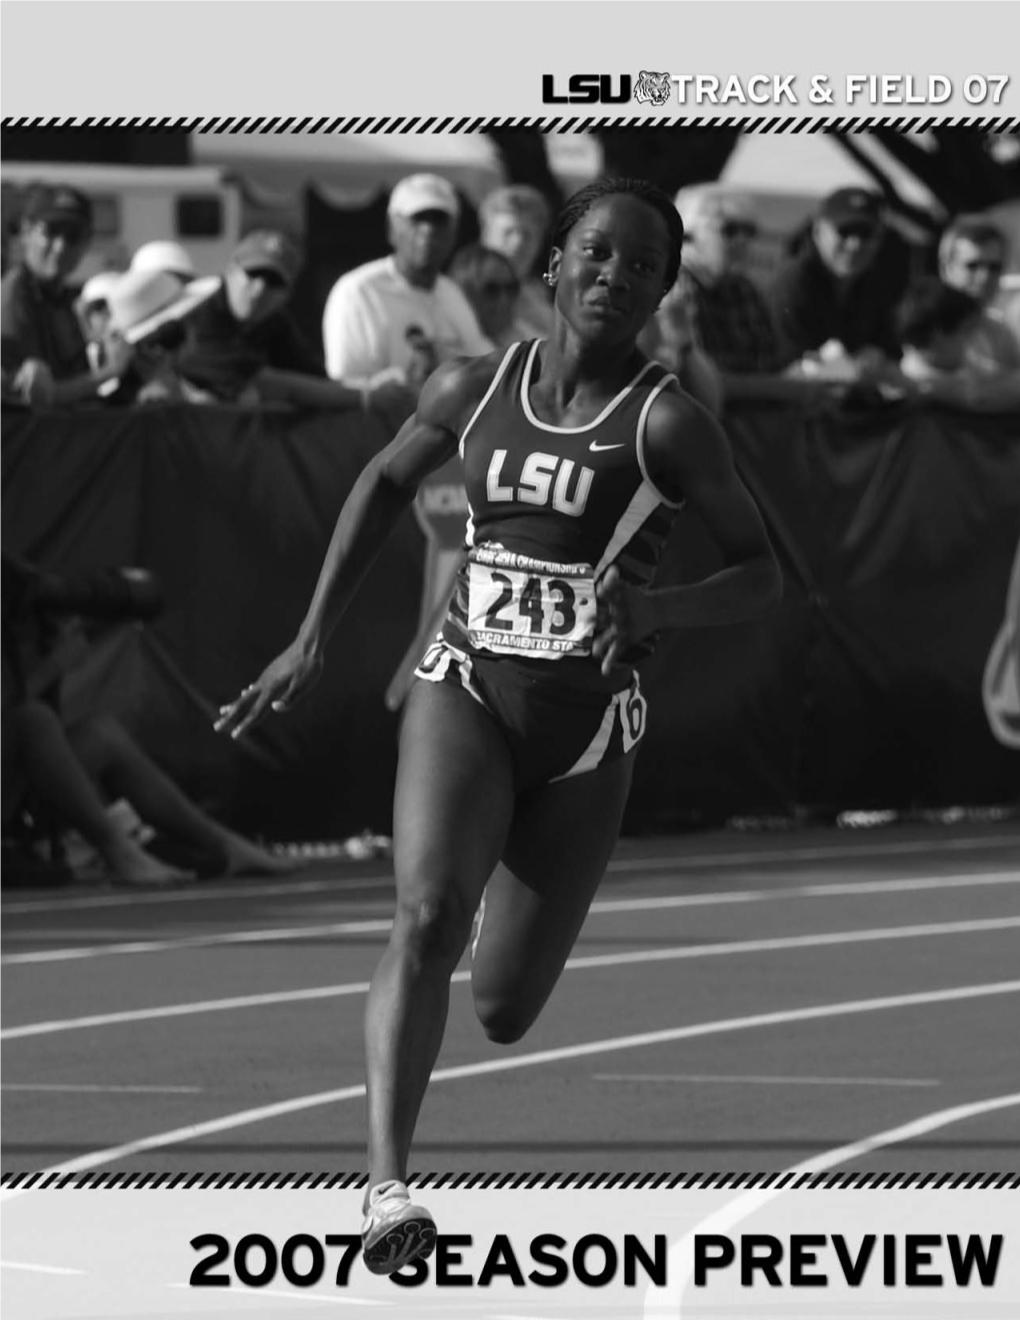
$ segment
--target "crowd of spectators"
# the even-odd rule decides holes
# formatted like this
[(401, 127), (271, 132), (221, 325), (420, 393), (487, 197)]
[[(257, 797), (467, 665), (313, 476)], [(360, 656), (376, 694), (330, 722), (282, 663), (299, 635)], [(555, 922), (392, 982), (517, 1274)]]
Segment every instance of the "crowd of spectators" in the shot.
[[(38, 185), (28, 192), (21, 216), (19, 255), (2, 284), (3, 400), (33, 407), (93, 402), (113, 407), (159, 401), (240, 405), (291, 405), (376, 412), (393, 430), (413, 409), (422, 382), (437, 365), (451, 356), (480, 354), (549, 332), (550, 293), (539, 277), (553, 215), (539, 190), (522, 184), (496, 188), (479, 205), (479, 240), (456, 251), (462, 202), (450, 181), (433, 174), (404, 177), (392, 190), (386, 215), (390, 254), (342, 274), (325, 299), (321, 346), (305, 341), (288, 310), (303, 255), (286, 234), (260, 229), (243, 237), (220, 276), (199, 278), (185, 247), (158, 237), (137, 250), (127, 271), (97, 273), (78, 292), (69, 282), (91, 240), (92, 210), (88, 198), (73, 188)], [(968, 408), (999, 409), (1020, 405), (1020, 317), (996, 306), (1000, 279), (1008, 256), (1005, 234), (984, 216), (958, 215), (943, 232), (929, 272), (890, 222), (882, 197), (862, 187), (842, 188), (823, 200), (803, 233), (766, 279), (755, 271), (759, 229), (751, 199), (720, 183), (683, 189), (675, 200), (686, 230), (681, 274), (642, 341), (704, 404), (718, 411), (728, 399), (827, 389), (883, 398), (926, 397)]]

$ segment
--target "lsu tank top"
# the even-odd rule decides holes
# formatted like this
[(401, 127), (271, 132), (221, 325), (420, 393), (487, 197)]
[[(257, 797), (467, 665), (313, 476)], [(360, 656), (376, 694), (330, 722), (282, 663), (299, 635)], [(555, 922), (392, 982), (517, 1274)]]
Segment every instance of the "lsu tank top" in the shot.
[[(643, 587), (650, 583), (680, 503), (669, 500), (648, 475), (644, 454), (646, 421), (656, 397), (677, 381), (658, 364), (648, 361), (590, 424), (560, 428), (537, 418), (528, 399), (542, 340), (510, 346), (461, 437), (460, 450), (469, 509), (465, 556), (442, 631), (446, 642), (471, 654), (502, 657), (561, 682), (616, 689), (626, 676), (604, 679), (590, 653), (595, 624), (595, 584), (613, 563), (625, 580)], [(633, 663), (649, 653), (654, 639), (646, 639), (626, 658)]]

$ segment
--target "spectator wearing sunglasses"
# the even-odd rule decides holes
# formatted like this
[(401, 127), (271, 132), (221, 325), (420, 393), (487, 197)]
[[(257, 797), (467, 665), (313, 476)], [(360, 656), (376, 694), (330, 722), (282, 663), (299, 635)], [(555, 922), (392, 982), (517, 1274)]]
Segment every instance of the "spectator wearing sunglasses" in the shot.
[(657, 356), (673, 369), (677, 369), (688, 343), (703, 352), (721, 373), (738, 375), (776, 372), (784, 365), (776, 333), (764, 296), (747, 272), (758, 229), (749, 199), (715, 183), (683, 189), (677, 194), (676, 205), (683, 221), (685, 237), (683, 263), (676, 283), (664, 302), (658, 316), (660, 342)]
[(233, 253), (215, 294), (188, 319), (186, 341), (175, 356), (178, 373), (211, 401), (250, 406), (268, 403), (346, 410), (364, 408), (379, 412), (388, 423), (392, 422), (389, 391), (355, 388), (326, 378), (322, 359), (301, 335), (286, 309), (303, 261), (298, 247), (282, 232), (257, 229), (243, 238)]
[(517, 317), (521, 287), (520, 281), (509, 259), (499, 252), (480, 244), (472, 244), (456, 253), (449, 269), (450, 277), (458, 284), (474, 311), (482, 332), (496, 348), (505, 349), (515, 342), (532, 337), (528, 327), (521, 323)]
[(29, 189), (21, 214), (19, 259), (4, 276), (0, 290), (0, 320), (2, 324), (2, 370), (4, 398), (34, 406), (59, 406), (95, 399), (100, 384), (119, 375), (130, 360), (130, 350), (123, 345), (115, 360), (96, 367), (90, 366), (85, 339), (69, 280), (88, 248), (92, 234), (92, 204), (85, 195), (72, 188), (38, 184)]
[(223, 402), (257, 401), (256, 378), (268, 367), (321, 377), (321, 365), (284, 310), (301, 266), (301, 257), (296, 246), (283, 234), (261, 229), (243, 238), (233, 253), (215, 294), (191, 321), (189, 340), (179, 356), (179, 369), (190, 381)]
[(785, 354), (791, 359), (817, 355), (821, 365), (838, 359), (841, 380), (866, 380), (880, 377), (899, 353), (892, 312), (907, 282), (906, 261), (899, 262), (898, 246), (889, 236), (881, 198), (867, 189), (852, 187), (838, 190), (825, 199), (813, 220), (808, 241), (779, 267), (768, 292), (770, 306)]
[(995, 303), (1007, 257), (1007, 245), (1004, 232), (981, 215), (963, 215), (955, 218), (941, 236), (938, 251), (939, 276), (944, 284), (973, 298), (981, 306), (981, 315), (973, 327), (966, 348), (966, 362), (978, 372), (990, 376), (1004, 372), (1020, 370), (1020, 343)]
[(510, 261), (519, 283), (516, 318), (520, 329), (519, 340), (546, 337), (551, 330), (553, 318), (552, 300), (548, 286), (542, 281), (537, 272), (544, 267), (552, 218), (549, 203), (538, 189), (523, 183), (498, 187), (486, 195), (479, 208), (478, 217), (483, 245), (502, 254)]

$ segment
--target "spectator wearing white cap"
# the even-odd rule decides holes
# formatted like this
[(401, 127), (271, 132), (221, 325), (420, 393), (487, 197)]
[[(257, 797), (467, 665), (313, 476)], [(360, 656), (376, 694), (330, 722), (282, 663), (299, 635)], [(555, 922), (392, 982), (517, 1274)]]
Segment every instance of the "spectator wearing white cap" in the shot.
[(135, 251), (130, 263), (130, 270), (167, 273), (175, 276), (183, 285), (198, 277), (191, 255), (182, 244), (169, 240), (155, 240), (144, 244)]
[(454, 248), (460, 208), (455, 189), (446, 179), (429, 173), (406, 176), (393, 188), (388, 205), (388, 235), (393, 254), (364, 264), (340, 277), (328, 295), (323, 318), (323, 342), (329, 376), (351, 383), (366, 384), (394, 378), (416, 391), (432, 368), (454, 355), (480, 356), (493, 348), (482, 333), (469, 302), (454, 281), (440, 272)]

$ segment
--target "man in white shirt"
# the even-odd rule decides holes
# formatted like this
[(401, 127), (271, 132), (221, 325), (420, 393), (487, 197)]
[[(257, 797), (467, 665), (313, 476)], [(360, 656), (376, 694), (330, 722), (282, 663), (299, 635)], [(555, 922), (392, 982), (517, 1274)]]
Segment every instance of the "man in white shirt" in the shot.
[(441, 272), (455, 245), (460, 208), (456, 192), (447, 179), (431, 174), (418, 174), (403, 178), (393, 189), (388, 206), (388, 235), (393, 255), (366, 263), (340, 277), (327, 298), (323, 319), (323, 342), (328, 375), (352, 385), (372, 385), (382, 378), (399, 380), (417, 391), (427, 374), (441, 362), (456, 355), (482, 355), (493, 347), (483, 335), (467, 299), (455, 283)]

